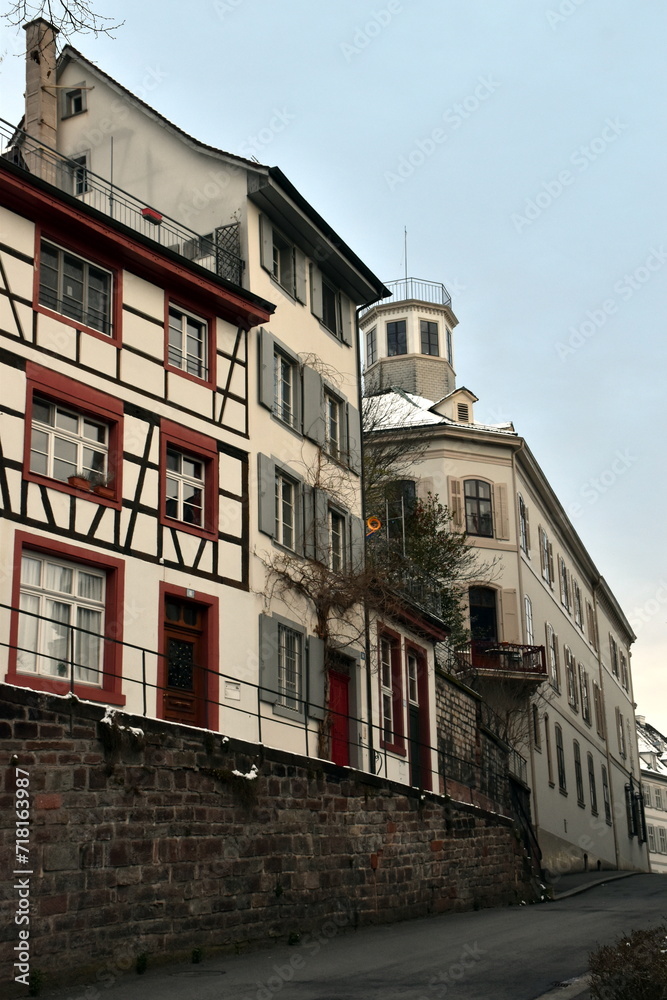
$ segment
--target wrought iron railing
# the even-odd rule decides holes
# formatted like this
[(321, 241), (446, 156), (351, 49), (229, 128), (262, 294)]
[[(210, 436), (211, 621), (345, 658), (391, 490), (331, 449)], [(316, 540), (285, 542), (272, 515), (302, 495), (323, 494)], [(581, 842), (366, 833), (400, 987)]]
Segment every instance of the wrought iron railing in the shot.
[(24, 131), (0, 118), (0, 144), (2, 158), (67, 194), (167, 249), (235, 284), (240, 285), (244, 264), (240, 256), (239, 223), (234, 223), (202, 236), (90, 170), (81, 158), (69, 158), (43, 143), (39, 143)]
[(457, 650), (454, 655), (459, 667), (466, 671), (476, 672), (482, 675), (493, 674), (508, 676), (517, 674), (522, 676), (546, 679), (547, 672), (544, 646), (535, 646), (489, 640), (471, 640), (465, 648)]
[(410, 300), (416, 300), (442, 306), (451, 307), (452, 302), (450, 294), (444, 284), (410, 277), (385, 282), (386, 287), (391, 291), (391, 296), (383, 299), (379, 302), (366, 307), (360, 311), (360, 316), (362, 316), (377, 305), (385, 305)]

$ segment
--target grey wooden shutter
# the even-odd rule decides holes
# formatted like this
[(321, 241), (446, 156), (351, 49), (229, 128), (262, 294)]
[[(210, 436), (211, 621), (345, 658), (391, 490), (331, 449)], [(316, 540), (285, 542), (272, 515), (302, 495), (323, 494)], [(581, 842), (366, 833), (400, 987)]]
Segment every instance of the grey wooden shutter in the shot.
[(310, 274), (311, 280), (311, 312), (320, 320), (322, 320), (323, 312), (322, 283), (321, 273), (316, 266), (312, 265)]
[(312, 486), (304, 484), (302, 492), (303, 512), (303, 553), (306, 558), (311, 559), (316, 559), (315, 523), (314, 490)]
[(279, 644), (278, 623), (275, 619), (260, 613), (259, 620), (259, 653), (260, 675), (260, 697), (263, 701), (276, 704), (279, 698), (278, 648)]
[(295, 294), (298, 301), (304, 304), (306, 303), (306, 258), (304, 253), (295, 247)]
[(462, 485), (462, 480), (448, 475), (448, 481), (450, 506), (450, 510), (455, 528), (464, 529), (463, 508)]
[(360, 412), (354, 407), (347, 403), (347, 435), (346, 450), (350, 469), (358, 474), (361, 472), (362, 460), (361, 443), (362, 445)]
[(314, 492), (315, 502), (315, 558), (320, 562), (326, 565), (329, 561), (329, 517), (328, 494), (324, 491), (316, 488)]
[(509, 540), (509, 521), (507, 503), (507, 488), (505, 484), (494, 484), (492, 488), (493, 492), (493, 514), (495, 537), (500, 540)]
[(343, 342), (348, 345), (352, 345), (354, 340), (353, 306), (349, 298), (341, 292), (340, 297), (341, 327), (341, 338)]
[(271, 273), (273, 273), (273, 231), (272, 226), (268, 219), (264, 216), (260, 214), (260, 255), (261, 265)]
[(275, 394), (275, 338), (265, 328), (260, 328), (259, 335), (259, 403), (273, 411)]
[(360, 573), (363, 569), (364, 565), (365, 547), (365, 528), (363, 520), (355, 516), (350, 516), (349, 520), (350, 530), (350, 569), (353, 574)]
[(325, 705), (325, 646), (324, 641), (314, 636), (310, 636), (307, 641), (308, 659), (308, 714), (311, 718), (324, 719)]
[(549, 583), (553, 590), (554, 584), (554, 569), (553, 550), (553, 546), (551, 542), (548, 542), (548, 552), (549, 572), (550, 578)]
[(526, 545), (527, 553), (529, 554), (531, 550), (530, 530), (529, 519), (529, 514), (527, 505), (524, 502), (524, 515), (525, 529)]
[(323, 446), (325, 441), (325, 429), (322, 393), (322, 380), (320, 374), (312, 368), (305, 366), (303, 370), (303, 434), (319, 445)]
[(544, 532), (541, 526), (538, 529), (538, 544), (540, 556), (540, 567), (542, 576), (544, 577), (546, 569), (545, 552), (545, 539)]
[(275, 533), (275, 464), (272, 459), (260, 453), (258, 457), (258, 524), (259, 530), (273, 538)]

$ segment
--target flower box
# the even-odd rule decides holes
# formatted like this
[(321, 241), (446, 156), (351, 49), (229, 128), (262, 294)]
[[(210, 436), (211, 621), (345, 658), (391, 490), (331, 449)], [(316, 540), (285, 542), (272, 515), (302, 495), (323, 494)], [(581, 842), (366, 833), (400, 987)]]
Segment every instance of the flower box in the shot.
[(73, 475), (68, 478), (68, 483), (75, 488), (83, 490), (90, 491), (90, 484), (89, 480), (81, 476)]
[(141, 211), (142, 217), (153, 224), (157, 225), (161, 224), (163, 218), (162, 214), (153, 209), (148, 207), (144, 207)]

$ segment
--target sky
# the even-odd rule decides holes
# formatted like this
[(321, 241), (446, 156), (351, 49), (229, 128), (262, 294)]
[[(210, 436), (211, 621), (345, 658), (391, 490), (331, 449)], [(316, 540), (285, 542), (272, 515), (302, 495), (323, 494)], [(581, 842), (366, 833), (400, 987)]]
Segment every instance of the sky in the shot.
[[(80, 34), (70, 40), (86, 56), (182, 128), (206, 143), (279, 167), (374, 272), (387, 281), (405, 272), (404, 227), (407, 235), (409, 275), (446, 283), (459, 321), (455, 334), (456, 379), (477, 394), (476, 420), (494, 423), (509, 420), (526, 440), (638, 636), (632, 659), (637, 712), (667, 734), (667, 532), (653, 508), (667, 494), (664, 389), (667, 348), (663, 311), (667, 298), (667, 211), (663, 194), (667, 165), (665, 130), (667, 5), (613, 0), (342, 0), (326, 4), (305, 0), (142, 0), (97, 0), (96, 10), (125, 22), (111, 38)], [(4, 28), (0, 40), (0, 116), (17, 123), (22, 114), (24, 31)]]

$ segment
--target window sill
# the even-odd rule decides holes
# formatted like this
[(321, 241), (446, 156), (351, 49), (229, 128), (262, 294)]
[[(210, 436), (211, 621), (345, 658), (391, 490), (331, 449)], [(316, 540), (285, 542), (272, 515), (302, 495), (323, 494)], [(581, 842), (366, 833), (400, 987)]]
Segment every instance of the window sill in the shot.
[(565, 797), (568, 797), (568, 793), (567, 790), (563, 789), (564, 788), (559, 787), (559, 793)]
[(284, 429), (296, 436), (299, 440), (303, 440), (304, 436), (297, 426), (291, 424), (283, 419), (271, 408), (271, 417), (276, 422)]
[(118, 510), (122, 509), (122, 497), (107, 498), (100, 495), (91, 490), (86, 490), (72, 486), (67, 482), (54, 479), (26, 470), (23, 475), (24, 480), (56, 490), (81, 499), (98, 503), (99, 505), (109, 507)]
[(191, 374), (184, 370), (166, 363), (165, 361), (164, 366), (165, 371), (184, 378), (212, 391), (215, 391), (215, 382), (212, 376), (205, 379)]
[(165, 527), (185, 532), (198, 537), (212, 541), (217, 540), (217, 531), (213, 529), (193, 525), (171, 518), (164, 514), (160, 515), (160, 523)]
[(577, 803), (578, 807), (585, 810), (586, 806), (585, 801), (579, 801), (578, 799)]
[(380, 739), (380, 745), (381, 749), (388, 751), (387, 752), (395, 754), (403, 757), (407, 757), (407, 752), (403, 744), (391, 744), (384, 741)]
[[(63, 696), (70, 694), (71, 686), (69, 681), (42, 675), (25, 674), (9, 671), (4, 678), (7, 683), (33, 690), (38, 692)], [(76, 681), (73, 689), (76, 697), (82, 700), (122, 706), (126, 705), (126, 697), (119, 692), (113, 690), (89, 686)]]

